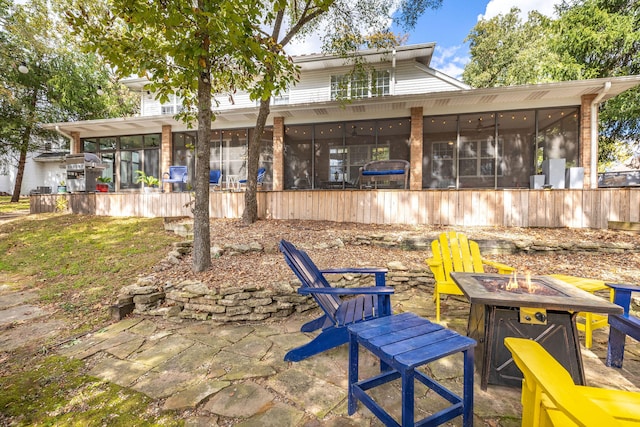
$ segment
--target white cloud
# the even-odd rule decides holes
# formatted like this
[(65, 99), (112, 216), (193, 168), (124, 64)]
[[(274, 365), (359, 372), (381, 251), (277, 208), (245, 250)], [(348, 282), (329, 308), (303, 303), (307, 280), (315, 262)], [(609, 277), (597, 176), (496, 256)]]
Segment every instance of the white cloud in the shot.
[(433, 68), (449, 76), (460, 79), (465, 66), (468, 62), (470, 58), (469, 58), (466, 46), (462, 45), (447, 47), (443, 47), (437, 45), (430, 65)]
[(514, 2), (511, 0), (490, 0), (485, 9), (485, 13), (478, 16), (478, 20), (483, 19), (490, 19), (500, 14), (505, 14), (509, 12), (511, 8), (517, 6), (521, 11), (522, 17), (526, 19), (528, 12), (535, 10), (550, 17), (555, 16), (554, 6), (561, 3), (561, 0), (519, 0), (518, 2)]
[(299, 39), (297, 38), (291, 41), (285, 48), (286, 54), (295, 56), (316, 53), (320, 53), (322, 49), (321, 35), (317, 33), (308, 36), (303, 39)]

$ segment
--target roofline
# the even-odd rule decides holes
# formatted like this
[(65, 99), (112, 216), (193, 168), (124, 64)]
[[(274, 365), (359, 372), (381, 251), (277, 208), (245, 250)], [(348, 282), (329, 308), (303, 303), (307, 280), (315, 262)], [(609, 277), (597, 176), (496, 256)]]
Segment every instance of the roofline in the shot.
[[(556, 90), (572, 87), (579, 89), (577, 96), (600, 93), (607, 82), (611, 82), (612, 87), (602, 100), (603, 102), (631, 88), (640, 85), (640, 75), (572, 81), (474, 89), (475, 88), (434, 92), (424, 94), (387, 96), (370, 99), (355, 100), (346, 105), (337, 101), (311, 102), (302, 104), (280, 105), (272, 105), (270, 117), (278, 116), (291, 117), (291, 112), (327, 110), (331, 112), (340, 111), (340, 117), (348, 117), (346, 113), (362, 110), (373, 104), (381, 112), (371, 114), (385, 114), (390, 118), (400, 111), (405, 111), (411, 107), (425, 107), (424, 113), (433, 115), (452, 114), (461, 114), (524, 108), (507, 104), (502, 104), (492, 101), (498, 94), (530, 92), (526, 100), (527, 108), (545, 108), (563, 106), (581, 105), (580, 99), (568, 102), (566, 97), (548, 98)], [(94, 125), (111, 129), (117, 134), (119, 124), (130, 123), (141, 129), (150, 126), (170, 125), (178, 129), (185, 127), (184, 123), (178, 121), (171, 115), (157, 115), (107, 119), (100, 119), (78, 122), (44, 124), (44, 128), (55, 129), (57, 125), (70, 131), (86, 131)], [(256, 116), (258, 107), (243, 108), (213, 111), (219, 117), (214, 123), (215, 129), (233, 122), (243, 122)], [(472, 97), (483, 101), (466, 104), (455, 101), (467, 97)], [(442, 105), (442, 100), (449, 101), (446, 107), (425, 108), (429, 105)], [(299, 121), (292, 117), (290, 123), (294, 124)], [(333, 121), (333, 116), (329, 114), (326, 119)], [(358, 120), (350, 117), (344, 120)], [(390, 107), (383, 111), (385, 105)]]
[[(413, 59), (428, 67), (430, 63), (436, 44), (435, 42), (427, 43), (408, 45), (385, 49), (368, 49), (355, 52), (358, 56), (367, 58), (374, 61), (383, 61), (389, 55), (395, 55), (397, 60), (408, 60)], [(292, 56), (294, 64), (300, 65), (302, 69), (313, 68), (312, 63), (322, 62), (333, 67), (344, 65), (345, 60), (344, 56), (326, 53), (314, 53), (306, 55)]]

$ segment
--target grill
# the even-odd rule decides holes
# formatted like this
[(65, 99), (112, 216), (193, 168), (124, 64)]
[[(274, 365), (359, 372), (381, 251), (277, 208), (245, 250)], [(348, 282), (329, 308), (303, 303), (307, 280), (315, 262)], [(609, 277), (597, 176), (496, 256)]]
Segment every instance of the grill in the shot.
[(79, 154), (70, 154), (65, 157), (66, 169), (66, 184), (69, 192), (96, 192), (96, 186), (97, 178), (101, 176), (103, 171), (106, 167), (97, 155), (90, 153), (83, 153)]
[(622, 312), (622, 308), (618, 306), (549, 276), (533, 276), (528, 280), (514, 282), (513, 277), (504, 275), (471, 273), (451, 273), (451, 276), (471, 303), (467, 334), (478, 342), (475, 361), (481, 377), (481, 389), (486, 390), (488, 384), (492, 384), (516, 387), (521, 387), (522, 375), (504, 344), (504, 337), (530, 338), (538, 342), (568, 370), (576, 384), (584, 384), (584, 374), (576, 325), (576, 316), (579, 311), (609, 314), (618, 314)]

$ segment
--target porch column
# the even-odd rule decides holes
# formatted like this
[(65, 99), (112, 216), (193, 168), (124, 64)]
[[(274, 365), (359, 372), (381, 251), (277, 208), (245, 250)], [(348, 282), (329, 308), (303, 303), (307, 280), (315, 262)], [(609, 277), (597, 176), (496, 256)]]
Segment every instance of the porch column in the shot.
[(591, 183), (592, 178), (591, 173), (592, 145), (592, 117), (595, 112), (596, 124), (596, 145), (596, 162), (597, 160), (597, 133), (598, 113), (596, 105), (596, 112), (592, 111), (592, 103), (598, 94), (590, 94), (581, 96), (580, 140), (579, 161), (580, 166), (584, 168), (584, 178), (583, 185), (585, 189), (593, 188), (597, 188), (597, 175), (595, 178), (595, 186)]
[[(172, 160), (172, 125), (163, 125), (162, 128), (161, 144), (160, 163), (160, 174), (159, 179), (162, 180), (162, 174), (169, 171), (169, 166), (171, 166)], [(171, 191), (171, 184), (165, 184), (160, 186), (163, 191)]]
[(423, 107), (413, 107), (411, 110), (411, 123), (410, 146), (410, 190), (422, 190), (422, 182), (423, 140)]
[(83, 153), (83, 148), (81, 144), (80, 138), (80, 134), (81, 133), (72, 131), (70, 134), (73, 140), (71, 143), (70, 149), (70, 153), (73, 154)]
[(274, 117), (273, 128), (273, 149), (272, 182), (272, 189), (275, 191), (282, 191), (284, 188), (284, 117)]

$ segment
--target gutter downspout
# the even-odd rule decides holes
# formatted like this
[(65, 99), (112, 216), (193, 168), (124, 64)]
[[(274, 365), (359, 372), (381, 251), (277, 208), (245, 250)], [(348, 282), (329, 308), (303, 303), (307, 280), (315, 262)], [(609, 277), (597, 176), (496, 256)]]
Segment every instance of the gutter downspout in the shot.
[(396, 50), (395, 47), (392, 51), (392, 69), (390, 79), (390, 95), (395, 95), (395, 84), (396, 64)]
[(74, 137), (61, 130), (59, 126), (57, 125), (56, 124), (55, 129), (56, 131), (63, 136), (69, 139), (70, 141), (70, 154), (78, 154), (73, 152), (75, 141)]
[(591, 140), (590, 142), (591, 146), (590, 175), (591, 181), (590, 186), (592, 190), (598, 188), (597, 164), (598, 154), (597, 150), (598, 144), (598, 110), (600, 102), (604, 96), (608, 93), (611, 87), (611, 81), (606, 81), (602, 89), (594, 99), (591, 104)]

